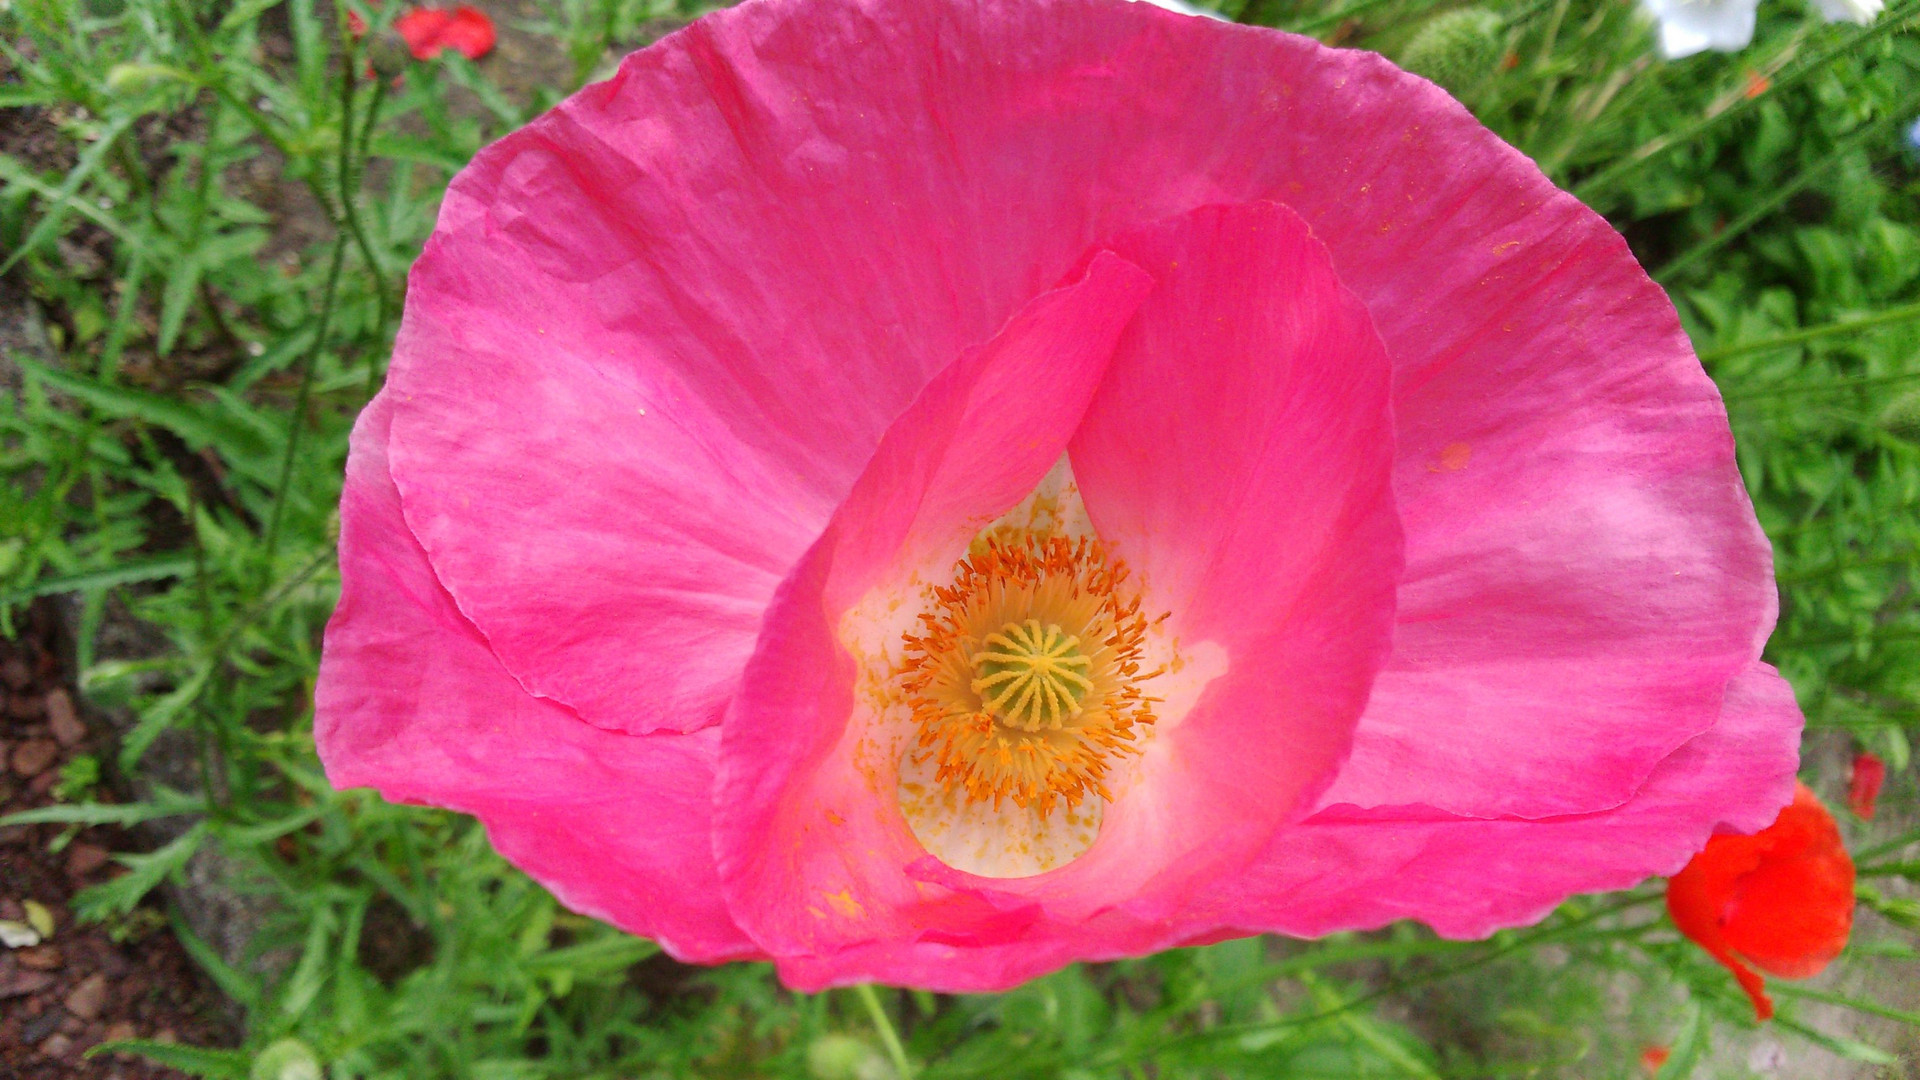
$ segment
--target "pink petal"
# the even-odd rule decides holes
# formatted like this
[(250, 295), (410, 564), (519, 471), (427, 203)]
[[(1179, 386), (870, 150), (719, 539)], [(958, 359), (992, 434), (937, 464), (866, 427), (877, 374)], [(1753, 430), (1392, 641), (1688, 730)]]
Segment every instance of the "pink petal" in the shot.
[(1712, 723), (1723, 682), (1753, 658), (1772, 618), (1767, 553), (1734, 470), (1724, 416), (1667, 303), (1613, 232), (1435, 88), (1366, 53), (1329, 51), (1302, 38), (1095, 0), (852, 4), (757, 3), (718, 13), (626, 61), (618, 75), (484, 153), (453, 187), (430, 253), (417, 270), (394, 383), (406, 393), (395, 450), (408, 514), (449, 588), (523, 684), (617, 730), (693, 729), (719, 716), (769, 596), (843, 497), (887, 424), (944, 362), (992, 333), (1100, 238), (1211, 203), (1278, 200), (1301, 212), (1369, 311), (1395, 365), (1399, 460), (1395, 480), (1408, 537), (1398, 653), (1364, 718), (1339, 798), (1362, 805), (1422, 804), (1455, 813), (1553, 815), (1617, 806), (1671, 750)]
[(1197, 925), (1310, 937), (1337, 931), (1374, 928), (1406, 917), (1426, 922), (1444, 937), (1465, 939), (1536, 921), (1571, 894), (1628, 888), (1650, 876), (1673, 874), (1719, 830), (1750, 833), (1766, 826), (1792, 796), (1802, 718), (1789, 685), (1769, 666), (1757, 662), (1729, 683), (1720, 720), (1662, 761), (1624, 805), (1603, 812), (1534, 820), (1462, 818), (1433, 812), (1333, 806), (1276, 835), (1250, 876), (1221, 885), (1189, 913)]
[(1084, 279), (1036, 298), (989, 344), (966, 353), (937, 377), (892, 427), (831, 527), (776, 596), (762, 640), (725, 724), (715, 843), (730, 909), (755, 939), (776, 955), (829, 951), (870, 939), (907, 944), (926, 931), (964, 937), (1007, 931), (1008, 919), (989, 899), (915, 882), (905, 868), (925, 856), (900, 815), (894, 792), (896, 763), (866, 748), (859, 730), (852, 733), (854, 666), (833, 631), (849, 605), (939, 551), (959, 555), (976, 530), (1027, 494), (1061, 455), (1107, 364), (1121, 329), (1152, 284), (1148, 274), (1109, 253), (1093, 258)]
[(342, 597), (328, 626), (316, 697), (315, 738), (330, 781), (337, 787), (373, 786), (391, 801), (434, 804), (479, 816), (500, 853), (547, 885), (569, 907), (655, 939), (680, 959), (709, 962), (754, 956), (759, 952), (734, 925), (721, 901), (710, 842), (710, 804), (719, 734), (622, 736), (586, 725), (564, 708), (527, 695), (503, 669), (434, 578), (423, 551), (405, 527), (387, 457), (393, 395), (387, 391), (370, 404), (354, 428), (341, 521)]
[[(1361, 307), (1332, 277), (1325, 254), (1296, 216), (1274, 204), (1206, 208), (1115, 240), (1113, 248), (1160, 279), (1126, 330), (1071, 451), (1100, 534), (1145, 572), (1150, 602), (1173, 609), (1169, 625), (1189, 645), (1210, 641), (1227, 653), (1227, 670), (1174, 728), (1156, 734), (1135, 784), (1109, 808), (1099, 841), (1077, 861), (1035, 878), (986, 880), (945, 867), (918, 852), (871, 793), (891, 786), (855, 769), (813, 777), (772, 765), (766, 751), (773, 729), (796, 730), (790, 702), (833, 690), (770, 678), (774, 662), (797, 674), (832, 668), (798, 641), (798, 622), (778, 606), (738, 707), (728, 718), (719, 848), (736, 915), (781, 959), (783, 979), (804, 987), (877, 979), (958, 990), (1001, 989), (1068, 960), (1145, 952), (1177, 941), (1169, 918), (1194, 889), (1243, 865), (1276, 827), (1311, 801), (1344, 751), (1373, 674), (1386, 655), (1399, 542), (1388, 485), (1392, 455), (1386, 359)], [(735, 768), (790, 785), (734, 829)], [(829, 753), (839, 731), (814, 720), (820, 742), (781, 757), (808, 761)], [(835, 585), (798, 577), (788, 587), (799, 608)], [(764, 846), (737, 875), (727, 853), (736, 840)], [(863, 522), (865, 478), (839, 520)], [(911, 410), (895, 430), (904, 437), (928, 424)], [(1006, 436), (988, 428), (979, 435), (994, 446)], [(933, 409), (938, 382), (917, 405)]]
[(1363, 305), (1335, 278), (1325, 250), (1295, 213), (1271, 202), (1207, 208), (1128, 233), (1111, 243), (1114, 251), (1158, 276), (1159, 285), (1130, 325), (1072, 447), (1072, 462), (1096, 529), (1145, 578), (1149, 603), (1170, 613), (1168, 628), (1184, 642), (1211, 641), (1226, 651), (1228, 667), (1182, 724), (1158, 736), (1172, 743), (1179, 781), (1161, 788), (1162, 804), (1120, 803), (1107, 829), (1136, 813), (1192, 823), (1206, 840), (1181, 860), (1191, 874), (1203, 875), (1247, 857), (1282, 820), (1305, 811), (1345, 756), (1375, 675), (1388, 656), (1402, 541), (1389, 485), (1394, 453), (1387, 358)]

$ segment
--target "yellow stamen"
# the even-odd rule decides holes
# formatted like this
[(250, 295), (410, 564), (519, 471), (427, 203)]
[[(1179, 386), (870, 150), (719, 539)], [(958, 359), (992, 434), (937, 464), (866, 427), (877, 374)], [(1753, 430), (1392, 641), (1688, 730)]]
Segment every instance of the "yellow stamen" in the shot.
[(929, 588), (922, 633), (906, 635), (906, 658), (899, 675), (919, 729), (916, 760), (934, 762), (936, 781), (972, 803), (1008, 799), (1046, 815), (1061, 800), (1073, 807), (1090, 794), (1111, 798), (1106, 779), (1113, 760), (1139, 751), (1138, 735), (1155, 721), (1141, 683), (1159, 673), (1139, 671), (1147, 624), (1138, 597), (1123, 589), (1129, 571), (1094, 541), (1020, 533), (1013, 539), (988, 538), (956, 565), (952, 586)]

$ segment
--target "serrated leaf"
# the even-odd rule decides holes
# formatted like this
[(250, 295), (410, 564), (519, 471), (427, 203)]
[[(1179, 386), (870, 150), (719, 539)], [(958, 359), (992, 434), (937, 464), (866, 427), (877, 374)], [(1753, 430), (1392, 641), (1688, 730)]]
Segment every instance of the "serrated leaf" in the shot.
[(87, 571), (45, 577), (25, 587), (0, 595), (0, 605), (16, 603), (55, 593), (85, 591), (185, 575), (194, 569), (192, 554), (173, 554), (135, 560)]
[(124, 737), (118, 760), (119, 767), (125, 772), (131, 772), (154, 740), (171, 727), (183, 709), (196, 699), (210, 679), (213, 669), (210, 664), (201, 664), (184, 684), (141, 711), (139, 723)]
[(196, 296), (203, 269), (197, 252), (175, 266), (168, 276), (163, 292), (159, 329), (155, 348), (158, 354), (164, 356), (170, 353), (184, 324), (185, 315)]
[(172, 842), (149, 854), (116, 856), (116, 860), (129, 868), (129, 872), (111, 880), (83, 890), (74, 897), (72, 905), (76, 915), (85, 921), (96, 921), (111, 915), (129, 914), (145, 895), (169, 876), (180, 869), (198, 849), (206, 834), (206, 822), (200, 822)]
[(171, 430), (195, 450), (211, 447), (236, 461), (267, 456), (273, 449), (248, 426), (231, 419), (221, 409), (200, 407), (193, 403), (127, 387), (107, 385), (24, 358), (17, 358), (20, 366), (40, 381), (80, 399), (113, 416), (142, 420)]
[(48, 806), (20, 812), (0, 819), (0, 826), (49, 823), (97, 825), (106, 824), (125, 826), (162, 818), (200, 812), (204, 809), (200, 801), (171, 793), (164, 793), (153, 801), (123, 804), (90, 803)]
[(89, 1049), (85, 1055), (90, 1058), (105, 1054), (130, 1053), (208, 1080), (247, 1080), (252, 1062), (245, 1052), (202, 1048), (173, 1043), (135, 1039), (106, 1042)]

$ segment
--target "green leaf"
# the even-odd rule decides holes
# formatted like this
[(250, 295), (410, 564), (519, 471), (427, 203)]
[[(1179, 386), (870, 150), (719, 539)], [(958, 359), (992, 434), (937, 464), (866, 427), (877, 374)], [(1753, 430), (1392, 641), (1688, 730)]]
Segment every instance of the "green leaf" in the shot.
[(42, 596), (59, 593), (92, 591), (127, 584), (182, 576), (192, 572), (195, 563), (191, 554), (168, 554), (120, 563), (111, 566), (68, 574), (47, 576), (23, 588), (0, 594), (0, 605), (24, 602)]
[(31, 106), (43, 106), (51, 104), (57, 100), (57, 96), (45, 90), (23, 85), (0, 86), (0, 108), (17, 108)]
[(281, 1011), (290, 1017), (298, 1017), (311, 1005), (323, 987), (329, 975), (329, 948), (337, 921), (334, 908), (326, 905), (316, 912), (309, 926), (307, 938), (300, 960), (288, 979), (280, 1003)]
[(217, 408), (203, 408), (186, 401), (132, 388), (105, 384), (19, 356), (16, 360), (25, 371), (48, 385), (83, 400), (109, 415), (140, 420), (171, 430), (196, 450), (212, 447), (236, 462), (270, 456), (273, 450), (251, 427), (232, 418)]
[(122, 772), (131, 772), (155, 739), (171, 726), (181, 711), (199, 696), (212, 675), (213, 665), (202, 663), (186, 682), (142, 711), (140, 720), (124, 738), (118, 760)]
[(251, 1012), (257, 1007), (264, 991), (257, 977), (230, 966), (221, 955), (197, 935), (179, 917), (171, 917), (170, 925), (176, 938), (194, 961), (214, 982), (223, 993)]
[(49, 823), (96, 825), (109, 824), (125, 827), (147, 821), (202, 812), (206, 808), (197, 800), (169, 793), (157, 801), (122, 804), (89, 803), (74, 805), (54, 805), (20, 812), (0, 818), (0, 826)]
[(180, 869), (198, 849), (206, 834), (206, 824), (203, 820), (174, 841), (149, 854), (116, 856), (116, 860), (129, 867), (130, 872), (98, 885), (89, 887), (74, 896), (72, 908), (83, 921), (96, 921), (112, 915), (129, 914), (145, 895), (169, 876)]
[(1692, 1075), (1710, 1044), (1711, 1026), (1706, 1011), (1696, 1002), (1691, 1004), (1688, 1020), (1678, 1036), (1669, 1056), (1656, 1073), (1655, 1080), (1681, 1080)]
[(541, 974), (565, 970), (584, 976), (619, 972), (656, 954), (660, 948), (649, 940), (623, 935), (613, 935), (592, 942), (551, 950), (528, 959), (523, 966), (530, 973)]
[(85, 1051), (88, 1059), (102, 1054), (129, 1053), (144, 1057), (151, 1061), (209, 1080), (248, 1080), (252, 1060), (242, 1051), (212, 1049), (138, 1039), (104, 1042)]
[(256, 19), (260, 15), (283, 2), (283, 0), (244, 0), (236, 3), (219, 24), (220, 31), (230, 31)]
[(114, 121), (80, 157), (60, 187), (48, 197), (54, 205), (45, 210), (33, 229), (0, 267), (0, 275), (9, 270), (22, 258), (52, 236), (63, 222), (65, 212), (86, 180), (100, 164), (121, 133), (131, 124), (133, 117), (123, 117)]
[(178, 263), (168, 276), (164, 289), (158, 335), (155, 347), (158, 354), (164, 356), (170, 353), (183, 326), (186, 313), (196, 295), (202, 272), (202, 264), (197, 252)]

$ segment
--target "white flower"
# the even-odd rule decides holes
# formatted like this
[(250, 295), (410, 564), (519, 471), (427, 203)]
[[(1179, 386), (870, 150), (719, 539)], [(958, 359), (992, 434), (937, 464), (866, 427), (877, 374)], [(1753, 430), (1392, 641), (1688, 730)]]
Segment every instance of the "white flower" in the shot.
[[(1758, 0), (1642, 0), (1643, 7), (1660, 22), (1660, 50), (1667, 59), (1677, 59), (1708, 49), (1720, 51), (1738, 51), (1750, 42), (1754, 32)], [(1823, 3), (1878, 3), (1882, 0), (1818, 0)]]
[(1885, 7), (1884, 0), (1815, 0), (1816, 5), (1828, 23), (1849, 21), (1862, 25), (1868, 25)]

